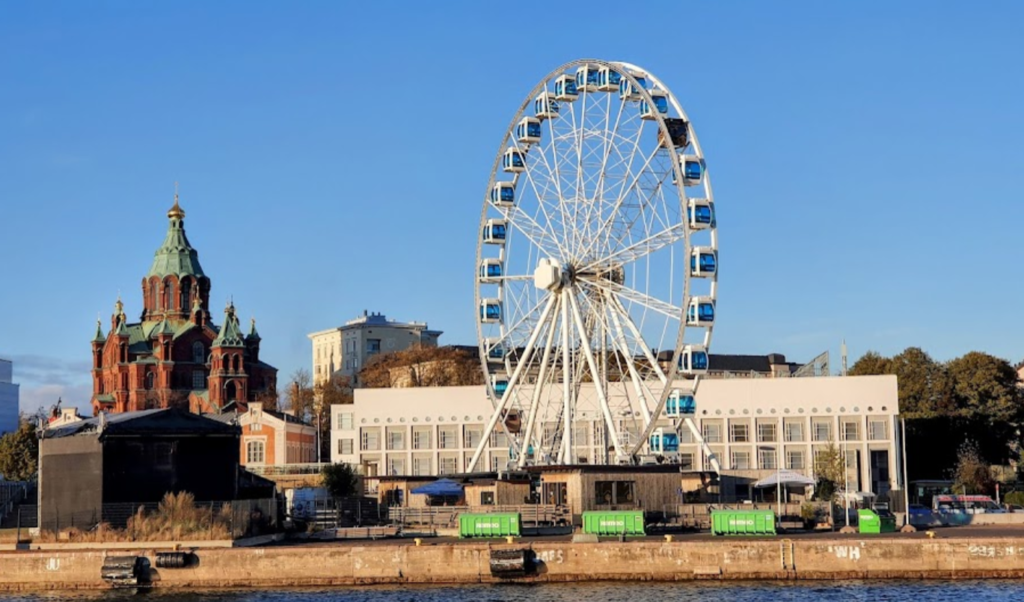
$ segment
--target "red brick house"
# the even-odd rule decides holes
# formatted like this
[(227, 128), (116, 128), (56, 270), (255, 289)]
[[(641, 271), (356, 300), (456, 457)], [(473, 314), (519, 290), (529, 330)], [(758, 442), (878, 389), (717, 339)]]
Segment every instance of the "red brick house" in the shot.
[(287, 464), (313, 463), (317, 461), (315, 454), (316, 438), (315, 427), (290, 414), (266, 409), (261, 402), (250, 402), (246, 412), (237, 414), (235, 420), (242, 430), (240, 457), (242, 466), (281, 466)]
[(274, 394), (277, 370), (259, 359), (260, 339), (253, 320), (247, 335), (242, 333), (233, 302), (226, 306), (220, 326), (213, 322), (209, 306), (211, 284), (185, 234), (184, 213), (175, 194), (174, 206), (168, 211), (169, 226), (164, 242), (157, 250), (150, 270), (142, 280), (143, 308), (139, 322), (129, 322), (119, 296), (111, 319), (109, 332), (105, 335), (99, 320), (92, 344), (94, 386), (91, 402), (94, 415), (101, 411), (112, 413), (170, 407), (186, 408), (195, 413), (216, 413), (235, 408), (244, 411), (247, 403)]

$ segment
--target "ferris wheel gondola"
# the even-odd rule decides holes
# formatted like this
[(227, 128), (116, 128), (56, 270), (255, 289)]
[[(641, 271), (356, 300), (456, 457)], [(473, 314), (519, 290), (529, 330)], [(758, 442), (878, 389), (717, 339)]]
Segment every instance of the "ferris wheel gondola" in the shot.
[(481, 364), (494, 410), (467, 469), (475, 470), (493, 430), (509, 433), (514, 462), (518, 467), (539, 463), (623, 463), (673, 447), (673, 435), (693, 413), (693, 399), (702, 375), (708, 371), (708, 350), (716, 318), (718, 262), (715, 206), (705, 159), (689, 118), (664, 82), (633, 64), (583, 59), (564, 65), (550, 74), (528, 94), (504, 135), (487, 187), (477, 247), (476, 307)]

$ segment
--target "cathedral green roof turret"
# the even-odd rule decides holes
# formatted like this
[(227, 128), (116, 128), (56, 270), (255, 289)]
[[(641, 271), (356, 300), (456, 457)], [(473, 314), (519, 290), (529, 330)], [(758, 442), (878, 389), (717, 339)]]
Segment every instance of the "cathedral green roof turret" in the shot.
[(169, 225), (165, 240), (160, 248), (156, 251), (153, 263), (146, 277), (157, 276), (162, 278), (169, 275), (201, 277), (205, 276), (198, 259), (198, 252), (191, 247), (186, 235), (183, 222), (185, 213), (178, 203), (178, 195), (175, 194), (174, 206), (168, 211)]
[(93, 342), (100, 343), (104, 343), (106, 339), (103, 333), (101, 322), (98, 318), (97, 323), (96, 333), (93, 339)]
[(218, 334), (212, 343), (213, 347), (244, 347), (244, 339), (233, 303), (229, 303), (225, 310), (224, 324), (222, 325)]

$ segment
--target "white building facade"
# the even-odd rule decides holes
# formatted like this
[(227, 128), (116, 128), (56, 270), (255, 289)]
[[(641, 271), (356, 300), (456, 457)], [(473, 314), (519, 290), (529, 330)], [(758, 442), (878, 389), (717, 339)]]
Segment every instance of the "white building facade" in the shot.
[[(816, 456), (830, 446), (838, 448), (846, 459), (850, 491), (870, 491), (881, 495), (902, 483), (896, 376), (860, 376), (852, 377), (705, 380), (699, 385), (693, 422), (708, 448), (718, 459), (723, 473), (752, 478), (764, 477), (781, 467), (814, 476)], [(483, 386), (391, 389), (356, 389), (354, 404), (332, 407), (332, 461), (359, 465), (366, 475), (433, 475), (465, 472), (493, 410)], [(611, 462), (603, 418), (596, 413), (579, 416), (574, 426), (575, 457), (581, 464), (603, 464)], [(684, 470), (709, 471), (712, 467), (697, 438), (685, 427), (680, 429), (678, 452), (671, 455)], [(510, 452), (505, 433), (497, 432), (490, 436), (487, 449), (475, 471), (507, 470)], [(554, 425), (543, 425), (540, 437), (554, 436)], [(624, 432), (637, 431), (634, 419), (621, 427)]]
[(5, 359), (0, 359), (0, 434), (17, 430), (19, 422), (19, 385), (13, 382), (13, 362)]
[(369, 359), (376, 354), (400, 351), (416, 345), (435, 347), (442, 331), (430, 330), (425, 322), (400, 322), (387, 319), (383, 314), (364, 312), (363, 316), (347, 322), (341, 326), (309, 334), (313, 349), (313, 383), (322, 382), (335, 373), (350, 378), (356, 375)]

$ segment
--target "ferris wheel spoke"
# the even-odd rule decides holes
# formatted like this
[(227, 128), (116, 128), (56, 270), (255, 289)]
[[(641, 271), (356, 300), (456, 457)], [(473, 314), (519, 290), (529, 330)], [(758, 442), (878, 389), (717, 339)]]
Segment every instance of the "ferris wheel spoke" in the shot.
[(530, 216), (518, 207), (514, 207), (509, 211), (511, 226), (522, 234), (536, 247), (549, 255), (562, 252), (562, 247), (553, 234), (541, 226)]
[[(621, 191), (606, 219), (591, 242), (591, 246), (602, 242), (609, 243), (610, 239), (611, 226), (615, 223), (616, 218), (620, 216), (620, 211), (623, 205), (633, 192), (642, 176), (646, 173), (650, 166), (651, 161), (656, 157), (660, 150), (657, 148), (646, 157), (639, 171), (634, 175), (630, 171), (632, 164), (632, 156), (627, 171), (627, 178), (632, 177), (631, 183)], [(642, 209), (642, 200), (638, 203)], [(601, 234), (608, 233), (602, 239)]]
[(611, 308), (617, 312), (622, 325), (627, 329), (637, 343), (640, 351), (650, 365), (652, 371), (660, 382), (665, 386), (668, 382), (668, 378), (662, 370), (650, 347), (647, 345), (640, 331), (635, 324), (626, 308), (622, 304), (620, 300), (612, 296), (609, 299)]
[(586, 285), (609, 292), (629, 301), (640, 304), (673, 320), (680, 320), (683, 313), (680, 308), (633, 289), (606, 279), (584, 280)]
[(585, 272), (593, 270), (603, 265), (608, 265), (614, 262), (620, 265), (625, 265), (633, 262), (642, 257), (652, 254), (656, 251), (685, 239), (688, 226), (684, 223), (679, 223), (612, 253), (593, 261), (581, 269)]

